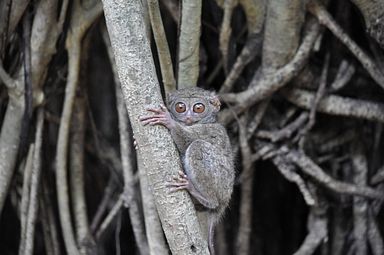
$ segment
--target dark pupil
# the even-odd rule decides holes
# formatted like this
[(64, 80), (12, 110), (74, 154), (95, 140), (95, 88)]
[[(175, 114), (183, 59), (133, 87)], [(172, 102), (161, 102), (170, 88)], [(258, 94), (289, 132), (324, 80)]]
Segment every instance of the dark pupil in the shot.
[(177, 103), (176, 106), (176, 111), (180, 113), (184, 112), (185, 110), (185, 104), (183, 103)]
[(205, 110), (205, 108), (203, 104), (199, 103), (197, 104), (195, 104), (194, 108), (194, 112), (201, 113)]

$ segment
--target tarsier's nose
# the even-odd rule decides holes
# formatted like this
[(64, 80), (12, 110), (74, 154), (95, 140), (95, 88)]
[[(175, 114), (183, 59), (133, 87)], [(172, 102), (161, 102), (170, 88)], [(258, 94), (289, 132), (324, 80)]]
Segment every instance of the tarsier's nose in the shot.
[(185, 123), (188, 125), (192, 124), (192, 122), (193, 122), (191, 117), (187, 117), (185, 120)]

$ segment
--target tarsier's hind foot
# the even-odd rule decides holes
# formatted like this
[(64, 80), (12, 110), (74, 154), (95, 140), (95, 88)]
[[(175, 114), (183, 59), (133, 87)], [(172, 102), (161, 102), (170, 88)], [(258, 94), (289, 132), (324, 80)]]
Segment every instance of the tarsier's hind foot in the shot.
[(194, 187), (193, 183), (190, 181), (190, 177), (187, 176), (184, 172), (180, 171), (179, 170), (178, 175), (179, 176), (174, 177), (172, 182), (169, 182), (165, 185), (170, 188), (170, 193), (175, 192), (181, 190), (187, 190), (193, 198), (194, 197), (200, 203), (204, 206), (210, 209), (215, 209), (217, 206), (217, 204), (207, 197), (200, 193), (200, 191)]
[(187, 175), (183, 173), (185, 172), (179, 171), (177, 177), (176, 175), (173, 179), (173, 182), (169, 182), (165, 185), (170, 188), (170, 192), (173, 192), (185, 189), (185, 190), (189, 190), (189, 188), (190, 184)]

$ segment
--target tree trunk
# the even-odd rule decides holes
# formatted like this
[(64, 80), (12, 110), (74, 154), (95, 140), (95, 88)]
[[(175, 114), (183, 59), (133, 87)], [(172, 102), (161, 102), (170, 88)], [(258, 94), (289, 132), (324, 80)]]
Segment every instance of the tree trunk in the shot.
[(113, 1), (103, 0), (108, 31), (110, 37), (125, 101), (135, 137), (138, 145), (138, 152), (146, 169), (151, 191), (153, 192), (158, 212), (168, 243), (173, 254), (208, 254), (207, 243), (201, 236), (195, 210), (191, 200), (186, 192), (169, 193), (165, 185), (181, 168), (179, 157), (169, 133), (164, 127), (156, 126), (145, 127), (140, 124), (138, 118), (149, 113), (144, 109), (150, 106), (155, 107), (162, 103), (159, 86), (157, 80), (148, 39), (145, 32), (145, 24), (143, 18), (142, 5), (140, 1), (132, 1), (128, 3), (124, 1)]

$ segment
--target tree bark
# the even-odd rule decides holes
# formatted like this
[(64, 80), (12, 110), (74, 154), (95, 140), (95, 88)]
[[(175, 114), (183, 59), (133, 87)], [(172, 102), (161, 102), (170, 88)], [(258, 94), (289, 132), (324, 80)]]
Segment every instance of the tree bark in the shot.
[(148, 39), (145, 32), (145, 25), (143, 17), (143, 7), (140, 0), (127, 2), (122, 0), (103, 0), (105, 14), (107, 26), (110, 37), (125, 101), (135, 137), (138, 144), (138, 152), (143, 161), (147, 174), (150, 187), (154, 195), (160, 219), (171, 250), (173, 254), (208, 254), (207, 243), (201, 236), (195, 210), (192, 201), (186, 192), (169, 193), (165, 185), (181, 168), (178, 152), (173, 144), (170, 134), (163, 126), (152, 126), (146, 127), (142, 126), (138, 118), (149, 113), (144, 109), (149, 106), (157, 107), (162, 101)]
[(147, 0), (148, 4), (148, 10), (151, 22), (151, 25), (154, 36), (155, 41), (159, 59), (161, 72), (165, 91), (169, 92), (176, 89), (176, 83), (174, 75), (172, 62), (168, 44), (163, 24), (160, 11), (159, 0)]
[(0, 216), (7, 195), (16, 163), (17, 156), (17, 152), (19, 147), (20, 137), (22, 118), (24, 114), (25, 104), (23, 98), (20, 96), (16, 98), (15, 96), (11, 96), (10, 100), (8, 104), (7, 109), (1, 130), (0, 141)]
[(305, 15), (303, 0), (274, 0), (272, 1), (268, 1), (267, 15), (265, 24), (265, 28), (263, 48), (263, 53), (262, 64), (263, 72), (272, 72), (288, 63), (294, 55), (299, 44), (301, 27), (304, 19), (304, 13)]
[(200, 35), (202, 0), (182, 0), (182, 14), (181, 19), (179, 41), (178, 64), (178, 70), (177, 85), (178, 89), (183, 88), (196, 86), (199, 75), (199, 67)]

